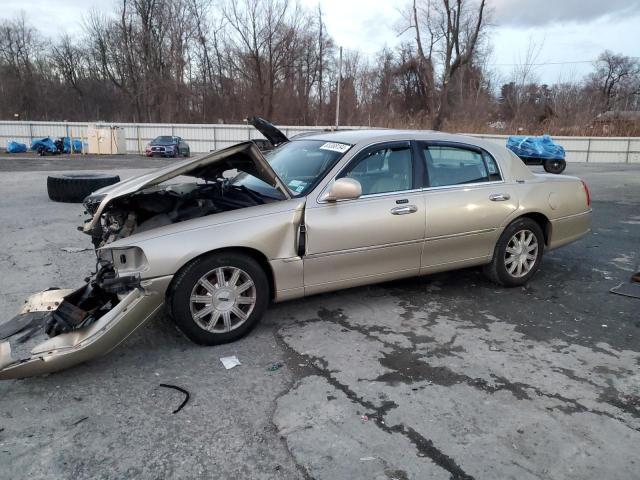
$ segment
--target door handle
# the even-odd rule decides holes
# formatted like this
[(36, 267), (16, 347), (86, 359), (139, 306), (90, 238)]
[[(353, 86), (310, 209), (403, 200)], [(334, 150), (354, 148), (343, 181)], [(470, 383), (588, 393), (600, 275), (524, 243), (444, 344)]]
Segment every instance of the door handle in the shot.
[(414, 213), (419, 209), (414, 205), (407, 205), (403, 206), (397, 207), (391, 209), (391, 213), (395, 215), (403, 215), (413, 213)]
[(510, 195), (508, 194), (500, 193), (490, 194), (489, 199), (492, 201), (505, 201), (510, 199)]

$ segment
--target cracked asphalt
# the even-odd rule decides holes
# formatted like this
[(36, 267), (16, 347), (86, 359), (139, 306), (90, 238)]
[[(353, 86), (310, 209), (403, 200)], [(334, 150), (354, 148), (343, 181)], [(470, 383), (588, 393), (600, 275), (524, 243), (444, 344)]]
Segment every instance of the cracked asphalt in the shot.
[[(580, 241), (545, 255), (538, 275), (524, 288), (504, 289), (489, 283), (476, 268), (325, 294), (272, 306), (259, 326), (242, 341), (218, 347), (199, 347), (186, 340), (163, 315), (155, 319), (107, 356), (69, 370), (44, 377), (0, 382), (0, 478), (83, 478), (420, 479), (623, 479), (638, 478), (640, 431), (640, 300), (611, 294), (608, 290), (627, 279), (640, 265), (640, 165), (569, 165), (567, 174), (580, 176), (590, 184), (593, 202), (593, 233)], [(54, 163), (0, 159), (0, 232), (0, 321), (9, 319), (29, 293), (51, 287), (76, 287), (93, 268), (93, 252), (65, 253), (63, 247), (90, 247), (89, 238), (74, 229), (83, 219), (81, 206), (49, 202), (46, 195), (46, 171), (73, 169), (116, 170), (123, 179), (166, 160), (131, 157), (126, 159), (58, 158)], [(158, 387), (162, 382), (188, 389), (192, 398), (180, 413), (171, 413), (183, 399), (182, 393)], [(218, 358), (236, 354), (243, 365), (225, 371)], [(273, 372), (269, 367), (278, 362), (284, 365)]]

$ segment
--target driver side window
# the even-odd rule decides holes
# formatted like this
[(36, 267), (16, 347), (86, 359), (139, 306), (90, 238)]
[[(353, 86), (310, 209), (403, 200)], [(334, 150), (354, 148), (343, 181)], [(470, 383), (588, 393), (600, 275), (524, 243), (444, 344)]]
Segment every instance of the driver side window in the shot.
[(411, 190), (413, 183), (413, 175), (411, 150), (409, 146), (387, 147), (371, 151), (351, 165), (339, 176), (356, 179), (362, 185), (362, 195)]

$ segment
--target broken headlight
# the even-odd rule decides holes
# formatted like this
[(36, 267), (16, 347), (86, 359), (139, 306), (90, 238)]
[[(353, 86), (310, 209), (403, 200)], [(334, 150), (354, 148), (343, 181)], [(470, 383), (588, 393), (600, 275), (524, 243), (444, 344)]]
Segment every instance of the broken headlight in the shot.
[(111, 264), (119, 277), (128, 276), (135, 273), (139, 273), (146, 270), (148, 266), (146, 257), (142, 249), (138, 247), (128, 247), (126, 248), (102, 248), (98, 250), (98, 259), (101, 264)]
[(95, 214), (99, 206), (106, 196), (106, 192), (101, 194), (91, 194), (83, 200), (83, 205), (88, 214), (93, 215)]

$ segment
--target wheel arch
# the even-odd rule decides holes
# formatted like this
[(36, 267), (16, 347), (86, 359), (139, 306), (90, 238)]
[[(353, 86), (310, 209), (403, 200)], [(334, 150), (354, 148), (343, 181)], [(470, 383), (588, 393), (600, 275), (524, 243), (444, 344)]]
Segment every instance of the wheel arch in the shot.
[(552, 225), (549, 219), (545, 214), (538, 212), (527, 212), (517, 217), (508, 223), (512, 223), (517, 220), (523, 218), (529, 218), (536, 222), (540, 227), (542, 231), (544, 236), (545, 246), (549, 247), (549, 243), (551, 238), (551, 233)]
[(165, 295), (168, 300), (171, 295), (175, 284), (181, 276), (182, 272), (195, 262), (205, 257), (216, 254), (225, 253), (239, 253), (253, 258), (261, 267), (266, 274), (269, 286), (269, 297), (272, 301), (275, 296), (275, 280), (273, 271), (266, 256), (258, 250), (250, 247), (224, 247), (204, 252), (197, 256), (192, 258), (180, 267), (176, 272), (166, 291)]

